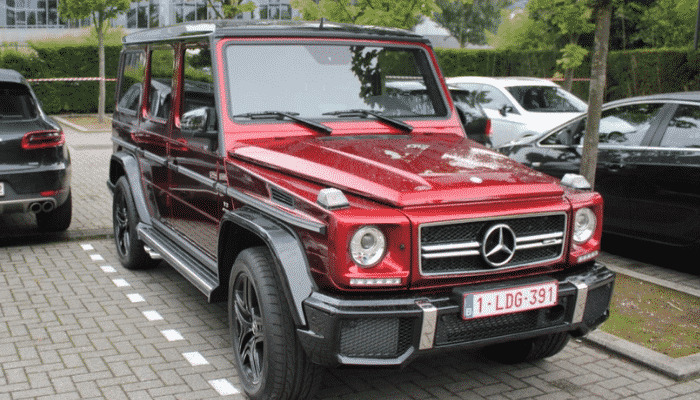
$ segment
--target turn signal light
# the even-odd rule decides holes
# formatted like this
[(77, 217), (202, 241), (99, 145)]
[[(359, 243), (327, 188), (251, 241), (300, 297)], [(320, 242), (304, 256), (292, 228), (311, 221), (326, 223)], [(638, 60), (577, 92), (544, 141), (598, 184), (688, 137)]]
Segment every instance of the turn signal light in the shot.
[(65, 137), (62, 131), (58, 130), (42, 130), (40, 131), (32, 131), (25, 134), (22, 139), (21, 143), (22, 149), (29, 150), (47, 148), (57, 147), (65, 143)]

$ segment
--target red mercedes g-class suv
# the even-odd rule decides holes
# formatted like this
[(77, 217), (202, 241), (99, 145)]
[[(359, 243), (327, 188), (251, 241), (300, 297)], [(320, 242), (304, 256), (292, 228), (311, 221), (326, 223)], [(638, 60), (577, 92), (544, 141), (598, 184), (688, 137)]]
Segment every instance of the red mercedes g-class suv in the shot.
[(496, 359), (512, 362), (545, 358), (562, 350), (570, 335), (582, 336), (606, 320), (615, 275), (595, 260), (600, 248), (602, 200), (580, 176), (568, 176), (560, 181), (525, 167), (466, 138), (428, 40), (408, 31), (324, 23), (257, 24), (216, 21), (165, 27), (130, 34), (124, 38), (113, 124), (113, 151), (108, 184), (113, 192), (114, 237), (122, 264), (129, 269), (147, 268), (161, 257), (212, 300), (228, 298), (230, 331), (238, 374), (247, 396), (256, 399), (294, 399), (310, 397), (323, 367), (345, 365), (402, 366), (419, 355), (460, 348), (484, 347)]

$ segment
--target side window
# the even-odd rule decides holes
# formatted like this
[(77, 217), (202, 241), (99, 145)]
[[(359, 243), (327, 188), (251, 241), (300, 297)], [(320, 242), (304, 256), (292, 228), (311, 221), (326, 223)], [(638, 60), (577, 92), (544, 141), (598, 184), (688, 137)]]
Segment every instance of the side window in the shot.
[(167, 120), (172, 106), (172, 83), (174, 67), (174, 51), (171, 46), (155, 48), (151, 51), (151, 62), (150, 77), (151, 75), (149, 94), (149, 115), (155, 118)]
[(204, 143), (211, 149), (215, 146), (218, 130), (218, 123), (213, 82), (211, 52), (208, 45), (202, 44), (186, 47), (184, 55), (184, 79), (182, 87), (182, 104), (181, 129), (183, 136), (204, 138), (210, 143)]
[(574, 121), (549, 135), (540, 142), (543, 145), (581, 145), (585, 134), (586, 118), (582, 118)]
[(660, 145), (663, 147), (676, 148), (700, 148), (700, 107), (689, 105), (680, 105), (676, 111), (667, 128)]
[(122, 54), (122, 64), (123, 66), (118, 96), (117, 107), (120, 111), (137, 112), (141, 100), (142, 84), (144, 76), (146, 58), (143, 52), (140, 51), (136, 52), (126, 52)]
[(659, 112), (663, 105), (662, 103), (645, 103), (622, 106), (607, 110), (602, 113), (599, 131), (600, 135), (599, 142), (602, 144), (607, 144), (629, 146), (636, 146), (640, 145), (652, 122)]
[(501, 110), (504, 106), (511, 107), (512, 109), (511, 113), (517, 113), (513, 105), (505, 96), (501, 91), (494, 87), (489, 85), (484, 85), (481, 91), (478, 96), (478, 100), (484, 108), (495, 110)]

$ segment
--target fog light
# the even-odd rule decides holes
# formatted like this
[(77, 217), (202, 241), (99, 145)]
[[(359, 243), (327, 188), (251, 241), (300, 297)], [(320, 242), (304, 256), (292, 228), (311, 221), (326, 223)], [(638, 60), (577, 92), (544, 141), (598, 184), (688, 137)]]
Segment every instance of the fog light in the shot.
[(350, 280), (350, 286), (396, 286), (401, 285), (401, 278), (379, 278), (375, 279), (363, 278), (354, 278)]

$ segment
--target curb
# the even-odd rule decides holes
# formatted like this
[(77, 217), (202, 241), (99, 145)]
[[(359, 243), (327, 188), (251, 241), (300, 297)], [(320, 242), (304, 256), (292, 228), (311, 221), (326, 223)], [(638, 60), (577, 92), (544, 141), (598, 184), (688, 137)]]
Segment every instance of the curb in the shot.
[[(585, 336), (583, 340), (595, 346), (624, 357), (653, 369), (677, 380), (685, 380), (700, 376), (700, 353), (678, 358), (673, 358), (607, 333), (598, 329)], [(615, 272), (694, 296), (700, 298), (700, 290), (695, 289), (681, 284), (634, 271), (628, 268), (606, 264), (608, 268)]]
[[(96, 133), (107, 132), (108, 130), (103, 129), (91, 130), (79, 125), (73, 123), (59, 116), (52, 115), (51, 118), (52, 118), (61, 124), (65, 125), (69, 127), (74, 130), (84, 133)], [(111, 117), (104, 117), (111, 120)]]
[(679, 358), (673, 358), (599, 330), (590, 333), (582, 339), (587, 342), (601, 348), (639, 363), (664, 374), (676, 380), (685, 380), (700, 376), (700, 353)]

